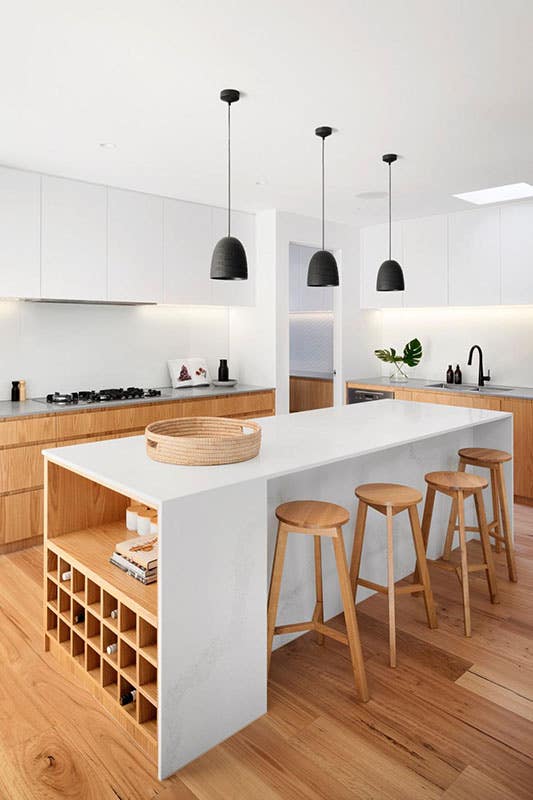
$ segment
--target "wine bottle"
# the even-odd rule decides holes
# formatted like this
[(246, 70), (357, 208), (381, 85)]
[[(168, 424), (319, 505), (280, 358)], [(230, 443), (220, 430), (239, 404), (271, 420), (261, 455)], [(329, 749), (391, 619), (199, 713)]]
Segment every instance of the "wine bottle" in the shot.
[(127, 692), (120, 696), (120, 706), (124, 706), (129, 704), (135, 702), (136, 698), (136, 690), (131, 688), (131, 691)]
[(84, 623), (85, 619), (85, 615), (83, 610), (82, 609), (79, 613), (74, 616), (74, 624)]
[(61, 580), (63, 581), (67, 581), (71, 580), (72, 575), (71, 570), (65, 570), (61, 575)]
[(117, 608), (110, 610), (110, 618), (115, 619), (119, 618), (118, 617), (118, 608)]
[(106, 651), (108, 655), (112, 655), (116, 653), (118, 648), (117, 643), (112, 643), (106, 647)]

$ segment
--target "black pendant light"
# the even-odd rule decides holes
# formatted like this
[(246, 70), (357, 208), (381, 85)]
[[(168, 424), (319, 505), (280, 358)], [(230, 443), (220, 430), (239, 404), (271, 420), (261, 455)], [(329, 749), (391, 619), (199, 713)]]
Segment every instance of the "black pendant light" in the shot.
[(240, 91), (233, 89), (223, 89), (220, 94), (220, 99), (228, 105), (228, 231), (226, 236), (219, 240), (214, 249), (211, 263), (210, 278), (218, 280), (247, 280), (248, 272), (246, 252), (240, 240), (235, 237), (231, 236), (231, 104), (240, 100)]
[(397, 154), (386, 154), (381, 158), (389, 166), (389, 258), (382, 263), (378, 272), (376, 286), (376, 290), (381, 292), (392, 291), (405, 291), (403, 271), (399, 263), (391, 258), (391, 228), (392, 224), (391, 211), (391, 164), (397, 160)]
[(328, 126), (322, 126), (315, 129), (315, 134), (322, 139), (322, 249), (314, 254), (309, 263), (307, 279), (307, 285), (311, 287), (326, 287), (339, 285), (339, 276), (337, 264), (335, 258), (332, 253), (324, 249), (325, 208), (324, 191), (324, 140), (332, 134), (332, 128)]

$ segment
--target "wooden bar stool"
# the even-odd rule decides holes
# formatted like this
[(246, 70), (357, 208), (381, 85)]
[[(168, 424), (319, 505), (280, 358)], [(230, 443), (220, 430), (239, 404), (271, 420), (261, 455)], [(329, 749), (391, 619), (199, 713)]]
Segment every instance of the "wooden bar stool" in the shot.
[[(350, 585), (348, 568), (342, 532), (342, 527), (349, 519), (349, 513), (345, 508), (331, 503), (316, 501), (295, 501), (282, 504), (275, 511), (279, 524), (268, 601), (268, 629), (267, 650), (268, 656), (267, 669), (270, 665), (274, 635), (299, 631), (312, 630), (317, 631), (319, 644), (323, 644), (323, 636), (325, 635), (349, 646), (355, 683), (361, 698), (364, 702), (368, 701), (369, 696), (356, 616), (355, 605)], [(276, 620), (288, 533), (306, 534), (314, 536), (316, 602), (312, 620), (288, 625), (276, 626)], [(332, 538), (343, 605), (347, 633), (345, 634), (324, 624), (321, 549), (321, 537)]]
[[(427, 565), (424, 545), (416, 505), (422, 501), (422, 494), (415, 489), (397, 484), (376, 483), (361, 485), (354, 490), (359, 500), (351, 561), (350, 575), (353, 593), (355, 598), (358, 584), (388, 595), (389, 617), (389, 637), (390, 667), (396, 667), (396, 640), (395, 609), (396, 595), (423, 592), (429, 628), (437, 628), (436, 614)], [(387, 517), (387, 555), (388, 579), (386, 587), (359, 577), (360, 567), (367, 513), (369, 506)], [(407, 509), (408, 510), (420, 579), (417, 583), (396, 588), (394, 580), (393, 543), (393, 516)]]
[[(463, 448), (458, 451), (459, 459), (459, 471), (464, 472), (467, 465), (486, 468), (490, 470), (492, 501), (494, 520), (488, 524), (488, 533), (495, 541), (496, 552), (501, 552), (502, 542), (505, 549), (509, 580), (516, 583), (517, 577), (514, 548), (510, 528), (510, 521), (503, 464), (513, 459), (512, 455), (505, 451), (486, 448)], [(456, 505), (452, 503), (443, 559), (449, 560), (453, 544), (454, 533), (458, 530)], [(480, 532), (478, 528), (474, 526), (466, 526), (464, 530)]]
[[(489, 538), (482, 491), (488, 485), (487, 480), (479, 476), (464, 472), (433, 472), (425, 475), (427, 491), (422, 524), (422, 532), (426, 551), (429, 536), (435, 496), (438, 491), (452, 498), (452, 504), (457, 510), (461, 560), (460, 566), (453, 565), (443, 559), (427, 561), (448, 571), (455, 572), (461, 585), (464, 611), (464, 630), (467, 637), (471, 637), (471, 622), (469, 584), (469, 573), (484, 570), (486, 574), (491, 603), (498, 603), (496, 577)], [(472, 495), (474, 496), (476, 511), (484, 561), (479, 564), (469, 564), (466, 543), (466, 529), (464, 511), (464, 500)], [(417, 580), (416, 572), (413, 580)]]

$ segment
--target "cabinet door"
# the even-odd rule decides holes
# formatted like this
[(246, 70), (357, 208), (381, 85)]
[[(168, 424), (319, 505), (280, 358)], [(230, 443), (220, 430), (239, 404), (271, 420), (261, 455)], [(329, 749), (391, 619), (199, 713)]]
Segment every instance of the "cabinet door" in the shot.
[(501, 278), (502, 294), (501, 303), (506, 304), (533, 304), (533, 271), (531, 267), (531, 253), (533, 249), (533, 203), (523, 203), (501, 207)]
[(52, 177), (42, 176), (42, 264), (41, 268), (42, 296), (53, 299), (90, 300), (95, 301), (107, 299), (107, 189), (103, 186)]
[(117, 302), (162, 302), (163, 262), (163, 199), (157, 196), (116, 189), (108, 189), (108, 299)]
[(213, 247), (212, 238), (212, 207), (175, 200), (164, 199), (164, 302), (172, 304), (210, 304), (212, 300), (213, 282), (210, 278), (210, 266)]
[(449, 304), (453, 306), (470, 306), (497, 305), (501, 302), (500, 281), (500, 238), (499, 234), (500, 212), (498, 208), (488, 208), (480, 210), (462, 212), (449, 215)]
[(0, 168), (0, 297), (40, 298), (40, 175), (4, 168)]
[(513, 413), (514, 450), (513, 454), (514, 474), (514, 493), (517, 497), (533, 500), (533, 461), (531, 457), (533, 450), (533, 401), (520, 399), (513, 400), (501, 399), (501, 411)]
[(333, 312), (334, 287), (307, 287), (307, 277), (309, 262), (316, 251), (316, 248), (301, 245), (289, 244), (289, 309), (290, 313), (307, 312)]
[[(228, 281), (212, 280), (212, 302), (217, 305), (240, 306), (246, 306), (255, 305), (255, 215), (237, 211), (232, 213), (231, 220), (231, 234), (240, 240), (246, 251), (248, 267), (248, 281)], [(212, 208), (213, 217), (212, 250), (221, 238), (227, 235), (227, 213), (224, 209)]]
[(402, 224), (403, 258), (402, 266), (404, 271), (405, 283), (404, 305), (410, 307), (426, 307), (447, 305), (448, 301), (447, 227), (447, 216), (433, 216), (407, 221)]
[[(404, 292), (376, 292), (376, 281), (379, 268), (388, 257), (388, 224), (380, 224), (361, 229), (361, 308), (370, 308), (402, 307), (404, 303)], [(400, 223), (392, 223), (392, 258), (398, 261), (403, 266), (402, 232)]]

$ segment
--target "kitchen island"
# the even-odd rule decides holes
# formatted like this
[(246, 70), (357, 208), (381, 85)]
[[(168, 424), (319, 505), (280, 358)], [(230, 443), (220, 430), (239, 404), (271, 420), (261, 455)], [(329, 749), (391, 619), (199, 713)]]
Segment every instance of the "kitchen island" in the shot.
[[(146, 456), (143, 436), (43, 451), (46, 458), (45, 643), (69, 670), (79, 676), (125, 729), (157, 760), (159, 778), (164, 778), (266, 712), (266, 609), (269, 571), (275, 538), (275, 506), (290, 499), (324, 499), (354, 509), (354, 486), (367, 481), (403, 482), (423, 490), (425, 471), (456, 468), (458, 447), (483, 446), (512, 450), (512, 417), (502, 412), (385, 401), (265, 418), (260, 456), (245, 463), (213, 467), (180, 467), (153, 462)], [(144, 587), (107, 564), (115, 542), (128, 538), (123, 515), (131, 498), (156, 509), (159, 515), (159, 576), (157, 585)], [(279, 623), (308, 618), (314, 603), (313, 551), (300, 539), (289, 544), (279, 609)], [(383, 583), (386, 565), (383, 521), (370, 514), (361, 572), (370, 580)], [(397, 580), (413, 571), (414, 558), (405, 521), (399, 517), (395, 531)], [(325, 619), (341, 612), (333, 555), (324, 547)], [(441, 548), (449, 510), (443, 498), (435, 506), (430, 556)], [(132, 688), (138, 689), (137, 702), (121, 708), (117, 699)], [(86, 627), (75, 631), (74, 610), (85, 608)], [(104, 643), (118, 643), (118, 653), (108, 657)], [(60, 583), (63, 567), (72, 570), (68, 586)], [(111, 620), (109, 609), (118, 602), (118, 621)], [(508, 469), (507, 488), (512, 498), (512, 474)], [(351, 547), (351, 531), (346, 527), (346, 545)], [(277, 647), (293, 637), (277, 637)]]

